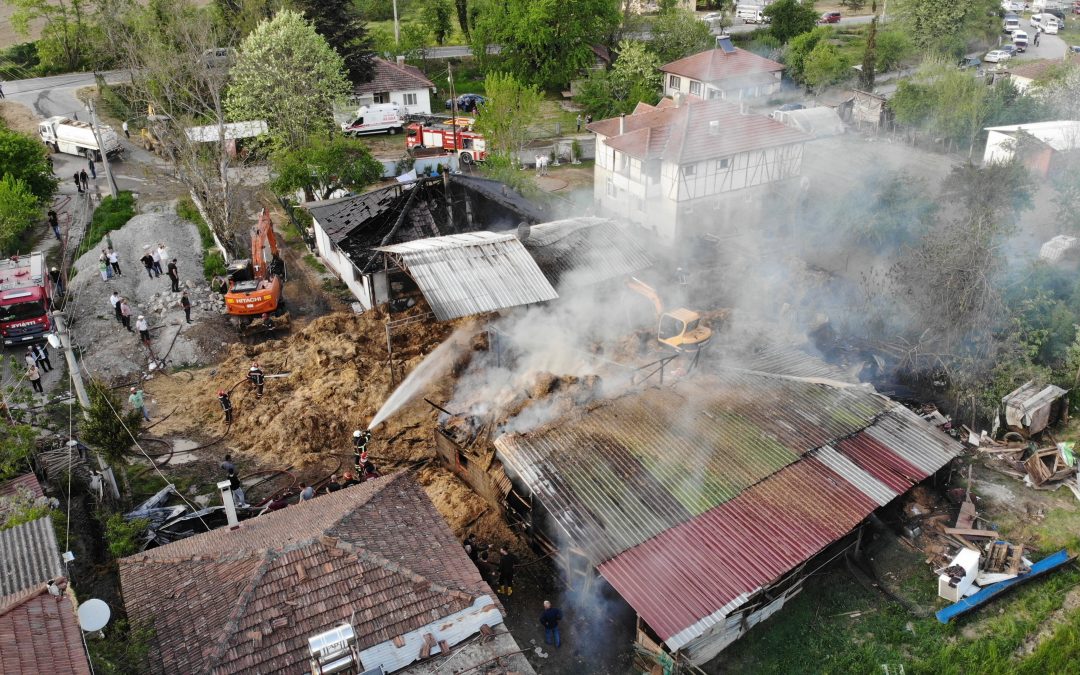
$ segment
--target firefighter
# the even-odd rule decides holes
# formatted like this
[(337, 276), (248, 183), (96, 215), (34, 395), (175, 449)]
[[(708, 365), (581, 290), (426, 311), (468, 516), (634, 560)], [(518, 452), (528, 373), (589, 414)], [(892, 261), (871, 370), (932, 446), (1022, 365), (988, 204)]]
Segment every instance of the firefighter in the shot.
[(275, 327), (273, 321), (268, 313), (263, 313), (261, 317), (261, 324), (264, 330), (268, 333), (272, 333)]
[(253, 362), (249, 370), (248, 377), (253, 389), (255, 390), (257, 399), (261, 399), (264, 392), (264, 375), (258, 364)]
[(354, 457), (354, 464), (357, 477), (363, 479), (364, 475), (364, 462), (366, 459), (366, 449), (371, 437), (370, 431), (362, 430), (357, 429), (353, 433)]
[(229, 394), (224, 390), (219, 390), (218, 395), (218, 399), (223, 411), (226, 424), (232, 425), (232, 403)]

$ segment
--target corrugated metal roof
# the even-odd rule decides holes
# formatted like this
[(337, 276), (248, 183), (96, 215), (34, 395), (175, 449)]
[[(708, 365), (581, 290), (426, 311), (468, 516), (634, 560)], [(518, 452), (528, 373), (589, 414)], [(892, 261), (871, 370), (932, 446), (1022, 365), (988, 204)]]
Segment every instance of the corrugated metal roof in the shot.
[(488, 232), (473, 232), (418, 240), (375, 249), (401, 257), (403, 266), (419, 287), (437, 318), (442, 321), (555, 299), (558, 295), (519, 240), (513, 235)]
[(548, 427), (524, 435), (506, 434), (495, 440), (495, 447), (507, 470), (524, 481), (573, 540), (597, 564), (721, 504), (810, 451), (861, 430), (894, 405), (865, 386), (832, 386), (807, 380), (732, 369), (707, 380), (699, 378), (664, 387), (655, 387), (608, 401), (573, 419), (561, 419)]
[[(255, 137), (267, 133), (267, 122), (260, 120), (224, 124), (224, 132), (225, 140), (232, 140)], [(215, 142), (219, 140), (220, 133), (218, 125), (210, 125), (186, 128), (185, 132), (189, 140), (196, 142)]]
[(529, 236), (523, 243), (551, 284), (563, 290), (585, 287), (635, 273), (652, 265), (652, 261), (638, 244), (611, 220), (593, 217), (579, 217), (534, 225), (529, 230)]
[(54, 532), (49, 517), (44, 517), (0, 532), (0, 597), (14, 594), (63, 575), (63, 569)]
[(26, 491), (34, 498), (36, 498), (44, 496), (43, 490), (35, 474), (28, 473), (23, 475), (13, 478), (0, 484), (0, 498), (6, 497), (15, 494), (21, 490)]

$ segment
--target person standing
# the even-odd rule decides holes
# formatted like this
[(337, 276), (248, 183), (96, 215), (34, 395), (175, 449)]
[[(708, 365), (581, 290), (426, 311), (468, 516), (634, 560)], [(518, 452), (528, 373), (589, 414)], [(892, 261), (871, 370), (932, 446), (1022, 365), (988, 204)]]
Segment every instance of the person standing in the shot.
[(27, 372), (27, 377), (30, 382), (32, 387), (35, 392), (43, 394), (43, 389), (40, 380), (42, 375), (36, 365), (29, 365)]
[[(140, 259), (144, 266), (150, 279), (154, 279), (154, 261), (150, 251), (146, 250), (145, 254)], [(149, 245), (144, 248), (149, 249)]]
[(120, 307), (121, 298), (115, 289), (110, 297), (110, 301), (113, 308), (115, 317), (118, 323), (124, 324), (121, 312), (121, 305)]
[(161, 266), (161, 261), (156, 249), (151, 251), (151, 255), (153, 262), (153, 268), (156, 276), (160, 276), (163, 272)]
[(561, 646), (561, 639), (559, 627), (559, 623), (563, 617), (561, 610), (552, 606), (550, 601), (544, 599), (543, 604), (544, 609), (540, 616), (540, 622), (543, 626), (545, 630), (545, 644), (554, 644), (557, 649)]
[(95, 163), (91, 154), (88, 154), (87, 157), (88, 169), (89, 167), (91, 177), (96, 180), (96, 168)]
[(83, 193), (83, 191), (80, 174), (76, 171), (74, 174), (74, 180), (79, 194)]
[(126, 120), (122, 122), (122, 130), (126, 138), (126, 139), (130, 140), (130, 136), (128, 123)]
[(308, 501), (314, 498), (315, 494), (313, 488), (305, 483), (301, 482), (300, 485), (301, 490), (300, 495), (300, 502)]
[(582, 120), (582, 115), (579, 113), (576, 118), (576, 130), (579, 134), (581, 130)]
[(139, 315), (136, 321), (136, 329), (138, 332), (141, 340), (145, 343), (149, 344), (150, 340), (150, 336), (148, 322), (143, 315)]
[(2, 82), (0, 82), (0, 99), (4, 99), (7, 97), (6, 96), (3, 91), (2, 86)]
[(235, 471), (233, 471), (228, 473), (227, 477), (230, 483), (230, 488), (233, 494), (235, 506), (246, 509), (247, 505), (242, 485)]
[(88, 181), (89, 180), (87, 172), (83, 170), (79, 172), (79, 177), (82, 183), (83, 190), (87, 191), (89, 190)]
[(99, 270), (102, 280), (106, 282), (111, 279), (111, 269), (105, 256), (101, 255), (99, 258), (99, 265), (98, 263)]
[(358, 476), (363, 476), (363, 463), (366, 458), (366, 449), (371, 437), (370, 431), (357, 429), (353, 433), (354, 457), (354, 468)]
[(158, 256), (160, 260), (166, 262), (170, 260), (169, 253), (167, 248), (163, 242), (159, 242), (157, 249)]
[(177, 260), (175, 258), (168, 262), (167, 274), (171, 281), (171, 288), (172, 292), (179, 292), (179, 277), (177, 264)]
[(125, 329), (131, 332), (130, 320), (131, 312), (130, 307), (125, 298), (121, 298), (119, 305), (121, 317), (121, 322)]
[(58, 268), (54, 266), (50, 269), (49, 275), (54, 287), (56, 294), (63, 295), (65, 291), (65, 286), (63, 277)]
[(150, 421), (150, 417), (145, 406), (144, 395), (142, 390), (135, 387), (131, 387), (128, 401), (131, 405), (133, 409), (139, 411), (146, 421)]
[(55, 236), (59, 240), (61, 240), (61, 234), (58, 222), (58, 216), (55, 210), (50, 209), (48, 212), (48, 219)]
[(118, 262), (118, 256), (112, 248), (108, 248), (107, 258), (114, 272), (118, 276), (123, 276)]
[(499, 578), (499, 582), (498, 591), (508, 596), (512, 595), (513, 591), (513, 579), (517, 558), (513, 553), (509, 552), (505, 545), (500, 547), (500, 559), (498, 564)]
[(101, 255), (99, 257), (99, 263), (104, 262), (106, 266), (106, 270), (107, 280), (111, 280), (113, 276), (113, 271), (111, 266), (109, 263), (108, 255), (106, 250), (102, 249)]
[(24, 355), (24, 360), (28, 367), (37, 365), (37, 360), (33, 350), (32, 346), (27, 346), (26, 351)]
[(261, 399), (264, 392), (264, 376), (263, 372), (257, 363), (252, 363), (248, 374), (248, 378), (253, 390), (255, 390), (257, 399)]
[(54, 369), (52, 368), (46, 343), (42, 342), (37, 344), (33, 347), (34, 355), (39, 368), (43, 368), (45, 372), (50, 372)]
[[(218, 399), (224, 414), (224, 420), (227, 425), (231, 425), (233, 418), (233, 410), (230, 396), (226, 390), (219, 390), (218, 395)], [(225, 462), (222, 463), (222, 467), (224, 468), (226, 462), (231, 464), (229, 455), (226, 455)]]
[(186, 290), (182, 292), (179, 304), (183, 309), (186, 319), (186, 323), (191, 324), (191, 303), (187, 292)]

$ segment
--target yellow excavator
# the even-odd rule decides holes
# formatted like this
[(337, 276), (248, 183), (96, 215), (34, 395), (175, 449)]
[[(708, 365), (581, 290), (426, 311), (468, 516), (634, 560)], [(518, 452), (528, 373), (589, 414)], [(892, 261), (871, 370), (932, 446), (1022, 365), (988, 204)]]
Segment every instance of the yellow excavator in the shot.
[(701, 317), (698, 312), (684, 308), (665, 311), (663, 303), (655, 289), (635, 277), (631, 277), (626, 281), (628, 288), (644, 296), (653, 303), (658, 319), (658, 327), (657, 338), (659, 342), (680, 352), (697, 352), (708, 344), (712, 336), (711, 328), (701, 325)]

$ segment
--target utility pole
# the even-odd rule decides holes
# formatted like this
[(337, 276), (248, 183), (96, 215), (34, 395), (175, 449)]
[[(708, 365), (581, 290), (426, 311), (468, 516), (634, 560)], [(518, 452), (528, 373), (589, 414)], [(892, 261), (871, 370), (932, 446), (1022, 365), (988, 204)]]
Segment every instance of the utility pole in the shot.
[(453, 143), (454, 147), (453, 152), (456, 156), (458, 152), (458, 138), (457, 103), (453, 80), (451, 64), (447, 62), (448, 77), (448, 81), (450, 89), (452, 114), (451, 123), (453, 130)]
[(56, 341), (49, 340), (52, 346), (61, 350), (64, 354), (67, 361), (72, 382), (79, 402), (83, 409), (83, 416), (88, 420), (90, 403), (82, 376), (81, 369), (73, 349), (71, 348), (69, 332), (66, 327), (64, 316), (59, 310), (53, 310), (52, 317), (55, 328)]
[(91, 122), (94, 135), (103, 163), (111, 194), (115, 201), (118, 197), (118, 188), (112, 173), (108, 157), (102, 142), (98, 127), (95, 109), (92, 101), (87, 101), (87, 108), (91, 116)]
[(393, 0), (394, 33), (395, 39), (395, 44), (400, 46), (400, 34), (398, 13), (397, 4), (397, 0)]

